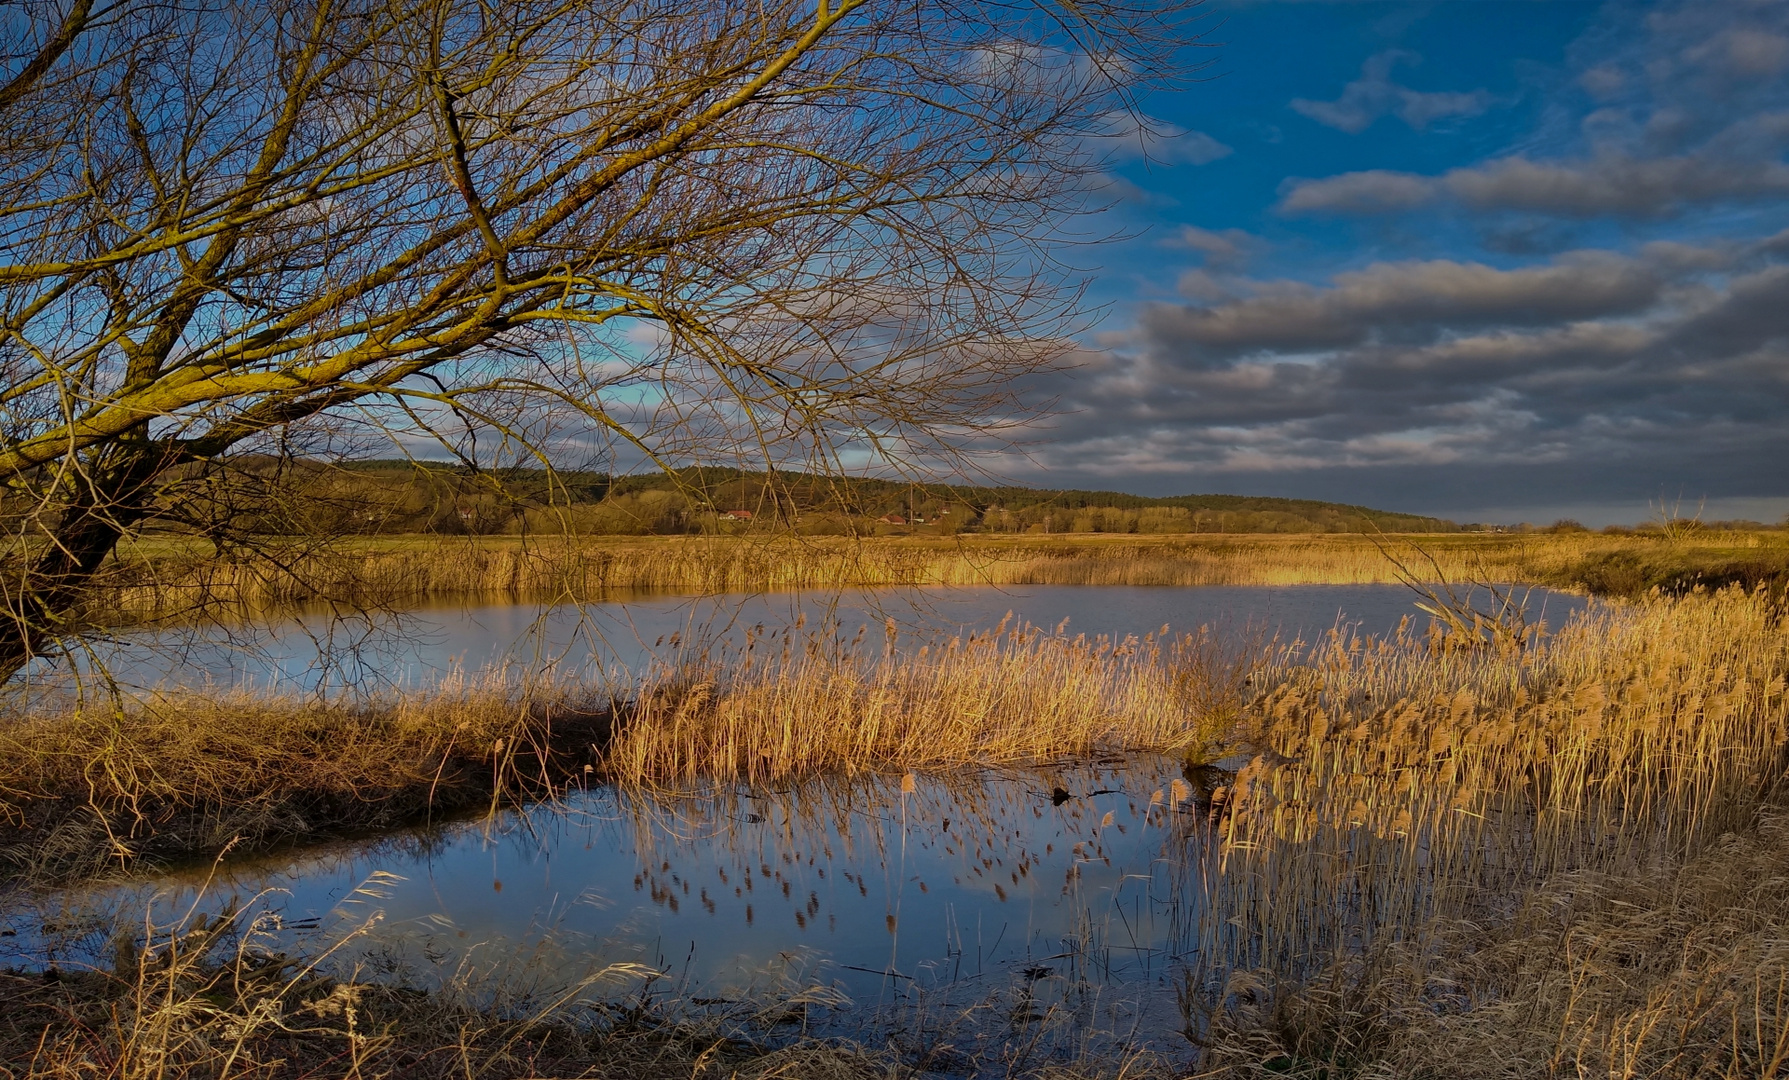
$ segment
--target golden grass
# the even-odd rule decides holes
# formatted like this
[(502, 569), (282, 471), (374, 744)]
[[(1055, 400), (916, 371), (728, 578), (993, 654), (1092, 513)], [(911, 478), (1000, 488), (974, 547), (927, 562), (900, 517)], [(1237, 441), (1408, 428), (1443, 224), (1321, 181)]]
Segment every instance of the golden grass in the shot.
[(909, 656), (895, 652), (891, 623), (887, 648), (878, 657), (823, 633), (751, 642), (740, 655), (677, 670), (644, 685), (603, 762), (607, 776), (626, 783), (674, 783), (714, 777), (765, 780), (837, 770), (996, 765), (1103, 751), (1156, 750), (1208, 757), (1233, 726), (1244, 692), (1243, 681), (1265, 648), (1224, 645), (1208, 629), (1192, 634), (1090, 639), (1026, 626), (925, 645)]
[(232, 843), (245, 850), (395, 826), (418, 818), (550, 794), (556, 786), (582, 780), (595, 744), (607, 739), (611, 717), (573, 686), (518, 685), (498, 676), (450, 679), (427, 693), (359, 702), (198, 690), (161, 691), (125, 701), (101, 700), (16, 718), (0, 726), (0, 876), (43, 883), (161, 866), (169, 861), (216, 853)]
[[(118, 609), (141, 614), (177, 613), (210, 603), (255, 606), (325, 600), (400, 604), (433, 597), (466, 596), (590, 599), (618, 590), (661, 590), (702, 593), (906, 585), (1266, 585), (1391, 583), (1399, 580), (1380, 543), (1413, 557), (1408, 538), (1347, 535), (1156, 536), (1091, 534), (1054, 536), (975, 536), (927, 538), (588, 537), (346, 538), (330, 548), (297, 554), (289, 561), (215, 559), (208, 547), (167, 540), (147, 541), (121, 549), (120, 560), (142, 570), (142, 583), (112, 598)], [(1789, 532), (1704, 532), (1677, 539), (1645, 534), (1447, 534), (1420, 538), (1439, 572), (1450, 580), (1481, 578), (1636, 594), (1651, 585), (1701, 573), (1703, 585), (1780, 575), (1789, 567)]]
[(1253, 1076), (1268, 1061), (1281, 1074), (1403, 1076), (1777, 1076), (1789, 1047), (1789, 950), (1778, 930), (1789, 908), (1789, 847), (1778, 811), (1789, 731), (1784, 698), (1789, 646), (1779, 610), (1765, 596), (1730, 592), (1609, 610), (1575, 623), (1545, 648), (1519, 654), (1462, 653), (1419, 640), (1365, 643), (1336, 639), (1309, 665), (1286, 670), (1255, 711), (1251, 739), (1264, 750), (1227, 793), (1220, 861), (1211, 868), (1201, 932), (1204, 970), (1189, 977), (1185, 995), (1190, 1023), (1225, 1076)]

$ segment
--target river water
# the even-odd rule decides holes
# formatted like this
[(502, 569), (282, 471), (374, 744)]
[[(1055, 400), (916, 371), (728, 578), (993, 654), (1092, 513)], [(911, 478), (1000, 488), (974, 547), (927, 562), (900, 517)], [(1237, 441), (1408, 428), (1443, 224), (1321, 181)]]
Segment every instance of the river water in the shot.
[[(206, 685), (306, 691), (321, 687), (364, 691), (422, 689), (455, 670), (507, 669), (517, 677), (548, 670), (561, 674), (636, 670), (680, 646), (739, 640), (749, 628), (817, 627), (830, 621), (848, 636), (866, 624), (880, 635), (891, 622), (901, 640), (912, 645), (996, 625), (1004, 618), (1091, 635), (1141, 635), (1167, 626), (1182, 633), (1207, 625), (1221, 631), (1312, 638), (1344, 624), (1372, 634), (1390, 633), (1404, 617), (1416, 616), (1413, 592), (1397, 586), (1213, 586), (1189, 587), (1067, 586), (953, 587), (708, 596), (623, 595), (587, 604), (451, 604), (362, 618), (304, 611), (254, 625), (204, 626), (130, 638), (94, 653), (109, 677), (128, 687)], [(1529, 615), (1557, 627), (1586, 601), (1581, 597), (1535, 589)], [(40, 693), (68, 683), (67, 664), (31, 671)], [(91, 678), (91, 664), (83, 659), (74, 669)]]

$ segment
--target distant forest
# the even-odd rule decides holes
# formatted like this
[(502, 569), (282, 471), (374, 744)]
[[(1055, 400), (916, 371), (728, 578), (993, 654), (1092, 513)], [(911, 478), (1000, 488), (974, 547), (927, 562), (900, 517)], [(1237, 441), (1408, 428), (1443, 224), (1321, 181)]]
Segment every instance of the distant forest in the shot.
[(1458, 532), (1462, 527), (1446, 520), (1322, 501), (1213, 494), (1153, 498), (1117, 492), (917, 483), (706, 467), (636, 475), (532, 469), (477, 470), (451, 464), (397, 460), (369, 460), (342, 464), (286, 463), (296, 473), (298, 497), (286, 511), (305, 517), (307, 526), (345, 535), (573, 533), (603, 535), (702, 534), (781, 530), (811, 535), (931, 535), (961, 533), (1239, 533)]

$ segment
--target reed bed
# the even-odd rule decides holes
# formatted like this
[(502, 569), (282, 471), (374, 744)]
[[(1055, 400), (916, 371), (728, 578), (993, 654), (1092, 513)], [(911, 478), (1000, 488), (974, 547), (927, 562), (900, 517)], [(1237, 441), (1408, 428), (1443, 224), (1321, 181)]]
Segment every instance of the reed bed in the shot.
[[(1789, 1058), (1789, 957), (1774, 919), (1789, 913), (1789, 851), (1778, 812), (1789, 735), (1784, 696), (1789, 647), (1779, 609), (1765, 595), (1730, 592), (1596, 611), (1538, 649), (1457, 651), (1446, 638), (1359, 641), (1336, 635), (1307, 663), (1282, 670), (1252, 711), (1251, 742), (1262, 750), (1225, 794), (1220, 857), (1209, 866), (1198, 933), (1201, 962), (1184, 987), (1189, 1029), (1231, 1075), (1281, 1074), (1403, 1076), (1776, 1076)], [(1755, 869), (1735, 877), (1734, 859)], [(1724, 906), (1746, 895), (1744, 911)]]
[(605, 774), (623, 783), (674, 784), (709, 778), (767, 780), (832, 771), (1006, 764), (1100, 752), (1153, 750), (1205, 757), (1215, 752), (1238, 718), (1248, 674), (1273, 643), (1227, 644), (1208, 629), (1176, 636), (1167, 630), (1119, 639), (1066, 634), (1026, 625), (925, 645), (910, 654), (899, 650), (892, 621), (880, 656), (865, 653), (861, 636), (848, 644), (829, 631), (803, 635), (797, 629), (765, 640), (750, 640), (738, 653), (676, 666), (643, 683), (603, 762)]
[(248, 608), (315, 602), (400, 604), (447, 596), (590, 600), (627, 590), (717, 593), (857, 587), (964, 585), (1274, 585), (1395, 583), (1401, 580), (1387, 550), (1428, 578), (1518, 581), (1636, 596), (1653, 585), (1746, 583), (1781, 579), (1789, 569), (1789, 534), (1707, 532), (1673, 538), (1647, 534), (1612, 536), (1583, 533), (1508, 535), (1449, 534), (1420, 538), (1343, 535), (1174, 536), (1090, 535), (1025, 537), (979, 536), (860, 539), (811, 537), (480, 537), (361, 538), (260, 559), (219, 560), (210, 549), (174, 541), (143, 542), (120, 551), (139, 583), (118, 588), (106, 604), (133, 617), (176, 616), (217, 607)]

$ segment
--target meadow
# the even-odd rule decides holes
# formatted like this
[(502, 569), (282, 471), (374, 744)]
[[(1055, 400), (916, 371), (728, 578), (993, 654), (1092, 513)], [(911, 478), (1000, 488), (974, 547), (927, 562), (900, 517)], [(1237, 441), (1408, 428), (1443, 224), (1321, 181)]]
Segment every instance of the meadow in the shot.
[[(1615, 597), (1548, 635), (1494, 633), (1468, 620), (1414, 622), (1387, 639), (1335, 636), (1308, 643), (1178, 633), (1095, 640), (1020, 625), (898, 654), (883, 635), (847, 637), (836, 627), (797, 628), (644, 670), (626, 687), (465, 678), (424, 694), (360, 701), (176, 693), (22, 717), (0, 731), (0, 806), (11, 887), (147, 872), (166, 864), (529, 801), (599, 782), (672, 792), (719, 781), (762, 784), (857, 772), (940, 771), (1102, 754), (1166, 751), (1195, 765), (1241, 754), (1248, 762), (1209, 791), (1180, 784), (1158, 793), (1150, 811), (1209, 838), (1214, 854), (1197, 865), (1199, 961), (1174, 977), (1185, 1031), (1177, 1049), (1026, 1065), (1035, 1075), (1257, 1077), (1778, 1077), (1789, 1064), (1789, 820), (1782, 781), (1789, 766), (1789, 641), (1776, 571), (1789, 547), (1772, 532), (1656, 537), (1574, 533), (1381, 541), (1428, 576), (1574, 584)], [(902, 1047), (807, 1039), (761, 1010), (682, 1015), (593, 982), (546, 999), (401, 992), (241, 948), (228, 914), (122, 938), (113, 968), (59, 978), (7, 975), (0, 1043), (16, 1077), (293, 1075), (887, 1076), (930, 1068)], [(616, 545), (595, 583), (691, 588), (978, 580), (1088, 584), (1389, 581), (1400, 576), (1380, 546), (1357, 537), (1144, 538), (1101, 537), (773, 548), (674, 538)], [(447, 561), (436, 542), (368, 545), (356, 572), (404, 596), (496, 582), (512, 595), (594, 586), (586, 557), (486, 539)]]

